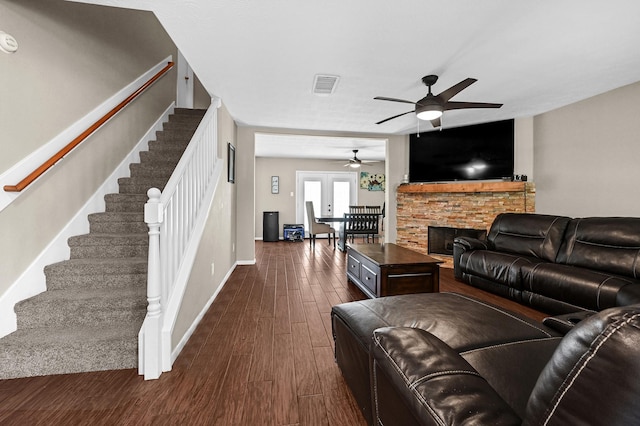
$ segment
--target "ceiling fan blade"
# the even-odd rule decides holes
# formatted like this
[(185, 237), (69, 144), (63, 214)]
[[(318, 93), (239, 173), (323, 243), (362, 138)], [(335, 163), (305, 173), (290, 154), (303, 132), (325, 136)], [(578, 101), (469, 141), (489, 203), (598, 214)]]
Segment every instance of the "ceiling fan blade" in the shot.
[(374, 97), (374, 100), (380, 100), (405, 103), (414, 104), (415, 106), (416, 102), (401, 99), (385, 97), (379, 97)]
[(381, 124), (385, 122), (396, 118), (407, 114), (413, 113), (415, 111), (411, 110), (413, 111), (410, 111), (393, 116), (385, 119), (376, 123), (377, 124)]
[(472, 78), (468, 78), (464, 80), (449, 88), (437, 95), (442, 101), (446, 102), (454, 96), (469, 86), (477, 81), (477, 79)]
[(436, 128), (441, 126), (441, 119), (439, 116), (438, 118), (431, 120), (430, 121), (433, 127)]
[(493, 103), (471, 102), (447, 102), (444, 106), (444, 110), (466, 109), (477, 108), (499, 108), (504, 104)]

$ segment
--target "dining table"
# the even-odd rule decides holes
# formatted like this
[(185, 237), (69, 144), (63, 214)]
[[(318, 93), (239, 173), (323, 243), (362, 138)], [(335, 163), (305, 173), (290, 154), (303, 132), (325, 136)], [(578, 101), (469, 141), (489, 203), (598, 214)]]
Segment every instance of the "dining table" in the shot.
[(340, 251), (346, 251), (346, 239), (344, 229), (344, 225), (345, 219), (343, 216), (339, 217), (335, 216), (320, 216), (315, 219), (321, 223), (325, 223), (329, 224), (334, 223), (339, 223), (338, 236), (337, 246)]

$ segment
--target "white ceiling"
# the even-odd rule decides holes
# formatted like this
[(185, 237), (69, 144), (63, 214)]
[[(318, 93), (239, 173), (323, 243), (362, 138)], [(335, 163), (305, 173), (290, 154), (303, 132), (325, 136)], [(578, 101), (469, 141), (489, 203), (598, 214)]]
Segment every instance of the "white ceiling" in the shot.
[(347, 160), (354, 157), (354, 149), (358, 149), (357, 158), (361, 160), (374, 160), (381, 161), (385, 159), (385, 145), (386, 139), (382, 138), (340, 137), (268, 133), (257, 133), (255, 137), (255, 157), (301, 158), (309, 158), (335, 160)]
[[(442, 119), (444, 128), (476, 123), (536, 115), (640, 80), (640, 2), (636, 0), (617, 0), (606, 2), (591, 0), (462, 0), (448, 1), (414, 0), (395, 1), (383, 0), (253, 0), (86, 0), (93, 3), (152, 10), (188, 60), (207, 90), (220, 97), (238, 124), (271, 128), (374, 134), (405, 134), (417, 132), (417, 120), (413, 113), (377, 126), (377, 121), (412, 109), (411, 105), (373, 100), (376, 95), (417, 101), (427, 93), (420, 79), (429, 73), (441, 76), (433, 89), (436, 94), (468, 77), (478, 78), (476, 82), (451, 100), (504, 103), (501, 109), (446, 111)], [(340, 79), (335, 94), (323, 97), (311, 94), (315, 74), (339, 75)], [(431, 129), (429, 122), (421, 124), (420, 131)]]

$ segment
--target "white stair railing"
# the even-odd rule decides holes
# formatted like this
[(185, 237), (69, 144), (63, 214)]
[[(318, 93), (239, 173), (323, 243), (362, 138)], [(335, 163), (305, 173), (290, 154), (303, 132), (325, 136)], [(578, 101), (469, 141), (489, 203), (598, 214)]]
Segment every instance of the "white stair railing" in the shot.
[(209, 204), (205, 201), (214, 194), (211, 187), (215, 186), (222, 166), (217, 156), (217, 110), (221, 103), (216, 98), (207, 111), (163, 191), (153, 188), (148, 191), (149, 200), (145, 205), (144, 214), (149, 230), (149, 242), (147, 290), (148, 307), (147, 314), (139, 334), (139, 374), (144, 374), (144, 379), (157, 379), (162, 372), (171, 370), (171, 331), (196, 250), (187, 250), (199, 240), (198, 230), (202, 230)]

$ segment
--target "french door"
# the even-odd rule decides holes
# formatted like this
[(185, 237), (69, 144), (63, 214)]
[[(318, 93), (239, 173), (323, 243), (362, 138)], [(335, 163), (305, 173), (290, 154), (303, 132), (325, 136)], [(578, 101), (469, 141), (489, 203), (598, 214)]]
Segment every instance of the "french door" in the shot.
[(318, 172), (296, 171), (296, 217), (297, 223), (303, 223), (306, 231), (309, 229), (305, 207), (306, 201), (312, 201), (314, 206), (315, 217), (320, 216), (342, 217), (344, 213), (348, 213), (348, 206), (357, 204), (357, 194), (358, 172)]

